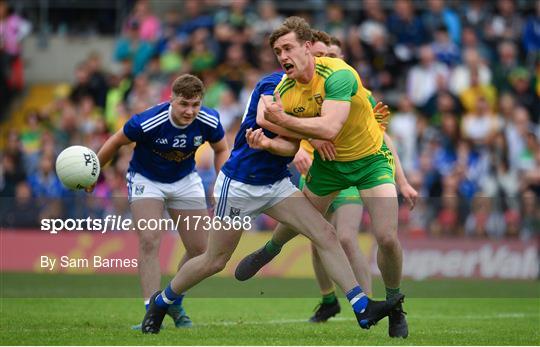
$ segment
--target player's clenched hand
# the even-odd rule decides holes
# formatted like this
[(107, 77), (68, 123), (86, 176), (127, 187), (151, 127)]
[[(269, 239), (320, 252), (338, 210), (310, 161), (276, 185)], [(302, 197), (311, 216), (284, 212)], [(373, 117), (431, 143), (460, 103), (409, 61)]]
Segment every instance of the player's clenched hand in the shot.
[(335, 159), (337, 153), (334, 145), (331, 141), (315, 139), (313, 139), (309, 141), (312, 145), (318, 152), (321, 157), (323, 161), (329, 160), (328, 161), (336, 160)]
[(270, 139), (264, 135), (263, 131), (261, 128), (254, 130), (250, 128), (246, 130), (246, 139), (249, 146), (250, 147), (254, 149), (266, 150), (269, 146), (270, 142)]
[(378, 102), (374, 108), (373, 109), (374, 114), (377, 121), (384, 129), (386, 129), (389, 122), (390, 117), (390, 112), (388, 106), (381, 102)]
[(264, 97), (262, 99), (265, 106), (264, 112), (264, 116), (266, 120), (275, 124), (280, 124), (285, 116), (283, 111), (283, 107), (280, 96), (278, 90), (275, 93), (275, 101), (267, 102)]
[(410, 206), (410, 210), (411, 210), (415, 207), (416, 201), (418, 197), (418, 192), (407, 182), (403, 183), (399, 187), (400, 192), (405, 199), (409, 204)]
[(312, 162), (311, 156), (302, 148), (300, 148), (296, 154), (293, 160), (293, 163), (298, 171), (303, 175), (307, 174), (311, 166)]

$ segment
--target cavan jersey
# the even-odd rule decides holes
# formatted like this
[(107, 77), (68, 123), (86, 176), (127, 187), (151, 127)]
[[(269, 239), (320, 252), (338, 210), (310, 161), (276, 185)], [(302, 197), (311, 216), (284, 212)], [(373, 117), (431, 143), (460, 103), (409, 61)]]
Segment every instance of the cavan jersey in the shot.
[[(292, 161), (293, 157), (286, 157), (275, 155), (267, 151), (254, 149), (250, 148), (245, 138), (246, 130), (250, 128), (254, 130), (261, 127), (256, 122), (258, 101), (262, 95), (273, 95), (275, 89), (281, 80), (284, 74), (283, 72), (277, 72), (266, 76), (258, 82), (251, 95), (245, 111), (240, 129), (235, 139), (234, 147), (230, 157), (222, 168), (224, 174), (234, 180), (253, 185), (264, 185), (271, 184), (286, 177), (291, 176), (286, 166)], [(278, 136), (264, 128), (264, 133), (267, 137), (272, 138)]]
[(174, 124), (171, 118), (171, 107), (169, 101), (152, 107), (139, 114), (134, 115), (124, 126), (123, 131), (128, 138), (137, 143), (129, 167), (129, 171), (138, 173), (151, 180), (163, 183), (171, 183), (177, 181), (191, 173), (195, 170), (195, 162), (194, 158), (196, 150), (205, 142), (219, 142), (224, 136), (224, 130), (219, 119), (219, 115), (215, 110), (202, 106), (199, 113), (190, 125), (182, 127)]

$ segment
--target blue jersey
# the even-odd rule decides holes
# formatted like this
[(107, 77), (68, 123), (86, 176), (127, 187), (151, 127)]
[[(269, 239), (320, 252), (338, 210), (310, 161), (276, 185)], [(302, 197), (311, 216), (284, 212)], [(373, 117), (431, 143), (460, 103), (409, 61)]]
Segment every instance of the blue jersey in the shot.
[[(293, 157), (286, 157), (275, 155), (267, 151), (253, 149), (249, 147), (245, 138), (246, 130), (249, 128), (255, 129), (260, 128), (256, 122), (258, 101), (262, 95), (273, 95), (275, 88), (281, 80), (284, 73), (278, 72), (266, 76), (259, 81), (252, 93), (244, 115), (240, 129), (235, 139), (234, 147), (230, 157), (221, 169), (225, 175), (237, 181), (252, 185), (264, 185), (271, 184), (286, 177), (290, 176), (287, 165), (292, 161)], [(264, 133), (267, 137), (272, 138), (278, 136), (264, 128)]]
[(123, 131), (128, 138), (137, 143), (128, 170), (141, 174), (151, 180), (163, 183), (172, 183), (186, 176), (195, 170), (195, 162), (194, 158), (196, 150), (206, 141), (213, 142), (219, 142), (224, 136), (224, 131), (219, 119), (219, 114), (215, 110), (202, 106), (199, 113), (190, 125), (181, 127), (173, 123), (170, 113), (171, 107), (169, 101), (152, 107), (139, 114), (134, 115), (124, 126)]

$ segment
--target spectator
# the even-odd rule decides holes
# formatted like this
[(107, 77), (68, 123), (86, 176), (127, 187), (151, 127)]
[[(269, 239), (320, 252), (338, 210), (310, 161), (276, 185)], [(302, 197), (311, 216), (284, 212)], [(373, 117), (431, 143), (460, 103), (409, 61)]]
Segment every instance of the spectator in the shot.
[(440, 78), (447, 80), (449, 72), (446, 66), (435, 61), (435, 57), (431, 46), (427, 45), (423, 45), (419, 51), (420, 61), (418, 65), (413, 66), (410, 70), (407, 77), (407, 94), (408, 96), (415, 106), (423, 106), (436, 91), (436, 81)]
[(481, 40), (483, 40), (483, 34), (486, 24), (490, 18), (491, 14), (490, 7), (486, 0), (470, 0), (472, 1), (460, 2), (462, 6), (461, 12), (462, 14), (462, 20), (464, 27), (470, 27)]
[(464, 116), (462, 124), (462, 132), (463, 138), (471, 141), (478, 146), (484, 146), (490, 143), (490, 142), (498, 131), (502, 128), (502, 120), (494, 113), (485, 97), (481, 96), (475, 100), (475, 111), (469, 113)]
[(84, 63), (79, 63), (76, 68), (75, 73), (75, 82), (71, 89), (69, 97), (70, 101), (74, 103), (79, 103), (83, 97), (88, 95), (92, 95), (91, 88), (89, 83), (90, 79), (89, 71), (87, 65)]
[(540, 235), (540, 210), (538, 202), (538, 196), (531, 190), (525, 190), (521, 196), (522, 220), (520, 234), (521, 238), (525, 240), (532, 240), (537, 239)]
[(395, 54), (401, 62), (409, 63), (413, 60), (416, 47), (425, 44), (429, 41), (429, 34), (422, 21), (419, 17), (415, 16), (413, 4), (410, 0), (396, 0), (394, 7), (394, 13), (389, 16), (386, 26), (395, 39)]
[(494, 85), (499, 92), (505, 92), (511, 90), (511, 86), (509, 78), (510, 74), (515, 68), (519, 67), (518, 59), (517, 54), (517, 49), (516, 45), (512, 42), (508, 41), (502, 41), (498, 46), (498, 57), (497, 62), (494, 69)]
[(38, 171), (31, 174), (28, 178), (28, 182), (32, 192), (32, 196), (36, 198), (59, 198), (65, 195), (65, 189), (54, 172), (53, 170), (54, 157), (46, 155), (40, 158), (39, 162)]
[(523, 45), (526, 53), (529, 66), (533, 66), (535, 59), (540, 59), (540, 1), (536, 0), (536, 10), (535, 14), (530, 16), (527, 21), (524, 28), (523, 33)]
[(479, 74), (478, 70), (472, 70), (470, 78), (470, 87), (463, 90), (460, 96), (460, 100), (464, 108), (467, 113), (476, 112), (476, 101), (481, 97), (485, 99), (489, 105), (490, 109), (495, 110), (496, 108), (496, 99), (497, 95), (494, 86), (487, 84), (482, 85), (480, 82)]
[(452, 72), (449, 83), (449, 87), (451, 92), (456, 95), (460, 95), (464, 90), (470, 87), (471, 83), (471, 74), (473, 70), (476, 70), (478, 74), (479, 84), (484, 85), (491, 83), (492, 75), (491, 71), (485, 62), (481, 58), (477, 49), (471, 48), (463, 52), (463, 59), (464, 63), (456, 67)]
[(203, 101), (203, 104), (208, 107), (214, 108), (218, 107), (223, 94), (228, 90), (228, 86), (218, 78), (216, 70), (207, 70), (202, 73), (202, 79), (205, 86), (205, 93)]
[(26, 181), (26, 173), (24, 165), (24, 157), (19, 136), (16, 131), (13, 130), (8, 133), (6, 146), (3, 153), (2, 153), (0, 165), (0, 197), (15, 197), (16, 187), (20, 182)]
[(219, 78), (223, 80), (235, 94), (235, 97), (239, 95), (244, 79), (244, 74), (252, 68), (251, 64), (247, 60), (243, 47), (239, 44), (233, 44), (227, 49), (225, 61), (218, 66), (217, 70)]
[(273, 30), (280, 26), (284, 19), (277, 11), (275, 5), (273, 1), (260, 1), (258, 4), (258, 18), (253, 25), (254, 35), (254, 41), (256, 46), (260, 46), (266, 44), (264, 40), (266, 36), (271, 34)]
[(422, 18), (427, 31), (433, 32), (442, 27), (447, 28), (449, 36), (454, 44), (459, 45), (461, 38), (461, 25), (459, 16), (452, 10), (447, 7), (444, 0), (427, 0), (428, 9), (424, 14)]
[(163, 72), (167, 74), (177, 73), (183, 70), (184, 64), (183, 65), (182, 45), (180, 41), (176, 39), (172, 39), (168, 41), (167, 48), (159, 57), (160, 63), (160, 67)]
[(211, 43), (209, 39), (209, 31), (203, 28), (199, 28), (191, 36), (191, 48), (186, 60), (190, 67), (190, 72), (197, 74), (201, 73), (206, 70), (214, 68), (217, 62), (217, 57), (215, 53), (216, 50), (211, 49)]
[(104, 109), (106, 104), (106, 98), (108, 87), (107, 79), (102, 67), (102, 60), (101, 55), (97, 52), (93, 52), (88, 57), (85, 64), (88, 76), (88, 90), (93, 99), (95, 104), (102, 109)]
[(138, 0), (135, 4), (132, 16), (128, 20), (128, 26), (127, 30), (131, 30), (129, 28), (130, 24), (134, 23), (138, 23), (138, 38), (143, 41), (153, 42), (157, 40), (160, 34), (160, 22), (158, 18), (152, 13), (149, 2), (148, 0)]
[(483, 61), (494, 61), (493, 55), (490, 49), (484, 42), (480, 40), (477, 33), (472, 26), (467, 26), (463, 28), (462, 33), (461, 46), (461, 50), (464, 51), (472, 49), (476, 49), (480, 56)]
[(411, 102), (404, 94), (400, 100), (398, 110), (391, 118), (389, 125), (389, 131), (395, 144), (403, 168), (405, 172), (411, 172), (414, 166), (416, 158), (418, 157), (417, 146), (417, 135), (416, 133), (417, 117)]
[(504, 217), (498, 210), (493, 208), (492, 199), (478, 196), (474, 199), (473, 210), (466, 219), (465, 226), (465, 233), (470, 236), (477, 237), (482, 237), (486, 236), (496, 238), (504, 236), (506, 224), (505, 223)]
[(230, 89), (226, 89), (221, 96), (220, 102), (216, 109), (219, 113), (221, 123), (226, 132), (233, 126), (233, 123), (239, 120), (242, 114), (243, 108), (238, 103), (235, 94)]
[(437, 60), (445, 64), (450, 67), (452, 67), (456, 65), (460, 62), (461, 56), (459, 47), (452, 41), (451, 41), (446, 28), (441, 26), (436, 29), (434, 35), (434, 41), (432, 44), (433, 50)]
[(387, 90), (395, 88), (397, 84), (396, 79), (399, 75), (400, 68), (400, 64), (394, 53), (385, 30), (379, 30), (381, 27), (374, 27), (371, 31), (371, 37), (368, 43), (364, 44), (365, 50), (365, 58), (370, 67), (371, 72), (369, 76), (362, 75), (363, 80), (367, 80), (368, 84), (372, 89), (379, 90)]
[(32, 31), (32, 24), (15, 13), (10, 9), (7, 0), (0, 0), (0, 51), (3, 51), (9, 59), (9, 75), (8, 82), (10, 89), (17, 91), (21, 91), (24, 86), (24, 69), (22, 55), (22, 40)]
[(509, 80), (516, 99), (517, 103), (525, 107), (531, 116), (531, 121), (537, 124), (540, 122), (540, 96), (535, 91), (531, 89), (531, 77), (528, 70), (525, 68), (517, 67), (510, 73)]
[(497, 0), (497, 14), (493, 16), (488, 22), (485, 28), (486, 35), (485, 39), (494, 45), (503, 40), (509, 40), (515, 43), (519, 42), (522, 34), (523, 24), (523, 20), (519, 13), (515, 10), (515, 4), (514, 0)]
[(115, 61), (122, 61), (128, 59), (132, 60), (133, 64), (132, 69), (133, 74), (137, 75), (143, 71), (146, 65), (152, 56), (154, 51), (154, 47), (149, 41), (141, 40), (139, 36), (140, 23), (133, 20), (128, 23), (128, 27), (125, 34), (117, 41), (114, 55)]

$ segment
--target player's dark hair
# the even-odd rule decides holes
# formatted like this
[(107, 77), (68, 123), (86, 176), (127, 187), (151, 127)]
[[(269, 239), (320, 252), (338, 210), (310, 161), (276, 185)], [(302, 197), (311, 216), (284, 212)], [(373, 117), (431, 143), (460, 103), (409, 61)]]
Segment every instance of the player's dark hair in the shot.
[(187, 99), (192, 99), (198, 96), (202, 97), (205, 91), (203, 82), (197, 77), (193, 75), (189, 74), (184, 74), (175, 79), (172, 85), (172, 93), (173, 97), (181, 96)]
[(335, 36), (331, 36), (330, 39), (330, 45), (334, 45), (340, 48), (342, 48), (342, 44), (340, 40), (336, 37)]
[(312, 32), (313, 38), (312, 42), (321, 42), (323, 43), (327, 46), (329, 46), (331, 42), (331, 38), (330, 35), (323, 31), (312, 29)]
[(313, 40), (313, 35), (310, 26), (305, 19), (297, 16), (294, 16), (286, 18), (282, 25), (272, 32), (269, 38), (270, 45), (272, 49), (277, 39), (289, 33), (294, 32), (298, 41), (298, 42), (302, 43)]

